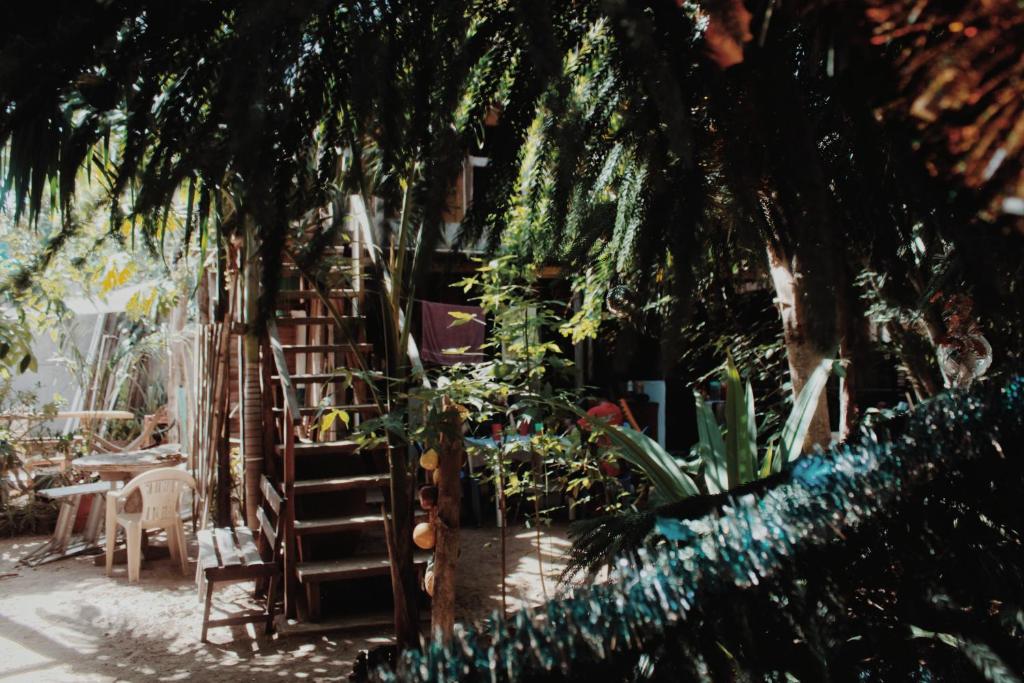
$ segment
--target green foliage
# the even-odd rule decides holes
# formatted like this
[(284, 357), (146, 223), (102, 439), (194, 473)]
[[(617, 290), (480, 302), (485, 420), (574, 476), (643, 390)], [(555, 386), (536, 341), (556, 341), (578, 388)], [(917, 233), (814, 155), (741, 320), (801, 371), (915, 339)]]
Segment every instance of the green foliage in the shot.
[(37, 362), (31, 348), (31, 334), (24, 320), (13, 320), (0, 313), (0, 381), (5, 381), (15, 372), (20, 373), (30, 370), (35, 371)]
[[(798, 397), (781, 433), (778, 444), (770, 443), (762, 457), (759, 452), (753, 392), (750, 382), (743, 383), (738, 369), (730, 356), (722, 373), (727, 392), (724, 431), (699, 392), (695, 392), (695, 400), (699, 441), (692, 449), (703, 464), (703, 479), (706, 490), (711, 493), (721, 493), (777, 472), (800, 456), (810, 423), (833, 366), (833, 360), (826, 360), (815, 370)], [(638, 468), (654, 485), (660, 502), (674, 502), (700, 493), (693, 481), (683, 474), (683, 466), (648, 436), (634, 431), (605, 425), (599, 430), (611, 439), (618, 455)]]
[(779, 471), (787, 464), (800, 456), (805, 438), (821, 395), (833, 366), (833, 360), (823, 361), (802, 389), (782, 430), (778, 444), (770, 443), (763, 457), (759, 457), (753, 392), (751, 382), (742, 383), (739, 372), (730, 354), (723, 375), (727, 393), (725, 411), (725, 432), (724, 436), (713, 414), (699, 392), (695, 392), (699, 440), (694, 449), (703, 462), (707, 488), (712, 493), (723, 492)]
[[(768, 481), (754, 483), (743, 495), (661, 508), (657, 527), (667, 542), (617, 562), (610, 581), (589, 583), (548, 602), (541, 609), (497, 618), (485, 629), (465, 628), (404, 653), (393, 667), (376, 672), (379, 681), (434, 681), (455, 670), (463, 681), (492, 680), (496, 670), (518, 680), (637, 680), (638, 669), (653, 671), (653, 681), (762, 680), (1019, 680), (1024, 669), (1020, 641), (1024, 619), (1024, 548), (1018, 533), (1024, 513), (1017, 502), (1024, 475), (1021, 459), (1011, 446), (1024, 438), (1024, 377), (987, 391), (939, 397), (918, 407), (891, 442), (868, 432), (861, 441), (807, 456)], [(631, 523), (608, 528), (625, 539), (637, 534)]]
[[(795, 402), (777, 442), (771, 441), (760, 455), (753, 392), (750, 381), (744, 383), (730, 354), (722, 374), (727, 393), (724, 431), (699, 392), (694, 392), (699, 441), (691, 450), (700, 466), (675, 459), (647, 435), (632, 430), (606, 425), (595, 425), (595, 431), (611, 439), (615, 455), (629, 462), (653, 484), (651, 505), (669, 505), (700, 496), (704, 493), (722, 494), (778, 472), (800, 457), (810, 422), (834, 364), (832, 360), (824, 360), (811, 376)], [(562, 576), (565, 582), (582, 572), (593, 571), (619, 553), (637, 551), (647, 536), (640, 529), (652, 529), (649, 514), (626, 509), (574, 528), (568, 562)]]

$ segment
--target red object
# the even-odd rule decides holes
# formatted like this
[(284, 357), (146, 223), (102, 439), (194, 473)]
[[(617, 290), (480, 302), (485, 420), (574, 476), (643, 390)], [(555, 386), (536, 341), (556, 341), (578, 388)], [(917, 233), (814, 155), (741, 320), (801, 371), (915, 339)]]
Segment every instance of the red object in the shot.
[(83, 495), (81, 499), (72, 531), (74, 533), (84, 531), (87, 521), (94, 499), (94, 495)]
[[(618, 426), (623, 424), (624, 420), (623, 413), (619, 406), (606, 400), (602, 400), (587, 411), (587, 415), (592, 417), (601, 419), (605, 423)], [(577, 423), (582, 430), (591, 431), (591, 426), (585, 418), (580, 418)]]
[[(624, 420), (622, 411), (617, 405), (606, 400), (602, 400), (586, 412), (588, 416), (602, 420), (606, 424), (618, 426), (623, 424)], [(580, 418), (577, 423), (582, 431), (591, 431), (592, 427), (585, 418)], [(600, 436), (597, 442), (599, 446), (610, 446), (610, 441), (607, 436)]]

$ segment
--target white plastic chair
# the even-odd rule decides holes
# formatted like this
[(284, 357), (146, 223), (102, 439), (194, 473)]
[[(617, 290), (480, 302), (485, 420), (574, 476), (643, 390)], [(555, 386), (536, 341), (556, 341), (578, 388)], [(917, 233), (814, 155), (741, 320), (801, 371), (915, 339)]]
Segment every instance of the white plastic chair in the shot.
[[(135, 477), (121, 489), (107, 494), (106, 526), (106, 575), (111, 576), (117, 525), (125, 527), (129, 578), (130, 583), (138, 581), (140, 572), (142, 535), (145, 530), (162, 528), (166, 530), (171, 557), (178, 560), (183, 576), (188, 573), (185, 541), (180, 513), (181, 495), (184, 486), (196, 489), (196, 482), (188, 473), (174, 468), (161, 468), (148, 471)], [(142, 500), (142, 512), (125, 512), (123, 508), (130, 495), (139, 490)]]

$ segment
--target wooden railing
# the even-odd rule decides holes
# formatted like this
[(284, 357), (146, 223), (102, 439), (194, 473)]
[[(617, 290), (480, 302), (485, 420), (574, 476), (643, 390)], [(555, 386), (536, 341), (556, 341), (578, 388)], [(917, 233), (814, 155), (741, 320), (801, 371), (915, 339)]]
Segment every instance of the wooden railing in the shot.
[(284, 537), (284, 584), (285, 614), (289, 616), (296, 613), (299, 592), (295, 567), (297, 560), (297, 541), (295, 533), (294, 493), (295, 473), (295, 446), (296, 428), (301, 429), (301, 406), (288, 370), (287, 362), (275, 320), (271, 319), (267, 324), (267, 334), (272, 357), (280, 383), (283, 400), (281, 419), (281, 444), (279, 445), (282, 463), (281, 479), (284, 496), (288, 502), (282, 512), (284, 522), (282, 526)]

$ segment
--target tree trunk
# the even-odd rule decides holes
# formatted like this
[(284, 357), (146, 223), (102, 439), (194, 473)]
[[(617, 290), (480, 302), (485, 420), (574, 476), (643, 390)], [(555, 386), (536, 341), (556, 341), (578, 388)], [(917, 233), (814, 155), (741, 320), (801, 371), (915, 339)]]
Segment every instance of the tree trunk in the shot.
[(851, 277), (847, 277), (839, 290), (838, 303), (838, 325), (840, 333), (840, 356), (843, 360), (844, 376), (840, 378), (840, 390), (839, 429), (840, 441), (849, 439), (860, 424), (860, 409), (858, 401), (858, 395), (866, 363), (866, 351), (869, 335), (866, 312)]
[[(794, 396), (798, 396), (811, 375), (826, 356), (820, 348), (805, 332), (808, 323), (807, 316), (813, 313), (811, 308), (801, 301), (806, 283), (799, 275), (799, 266), (795, 259), (787, 259), (775, 245), (769, 244), (767, 250), (770, 268), (784, 331), (784, 336)], [(827, 394), (823, 391), (802, 448), (806, 452), (816, 445), (827, 447), (832, 439), (828, 413)]]
[(454, 624), (456, 584), (456, 569), (459, 550), (459, 528), (461, 504), (461, 484), (459, 475), (464, 455), (464, 447), (461, 430), (462, 421), (458, 411), (454, 405), (445, 399), (439, 466), (440, 472), (435, 520), (436, 538), (434, 561), (434, 582), (432, 612), (432, 632), (436, 635), (439, 631), (445, 640), (450, 638)]
[(245, 333), (243, 339), (242, 370), (244, 379), (241, 385), (242, 417), (242, 454), (244, 466), (245, 510), (246, 525), (253, 529), (258, 529), (257, 511), (260, 498), (260, 478), (263, 472), (263, 449), (264, 435), (260, 356), (260, 337), (255, 327), (258, 315), (259, 279), (255, 231), (250, 218), (246, 220), (246, 241), (243, 265), (244, 271), (243, 290)]

